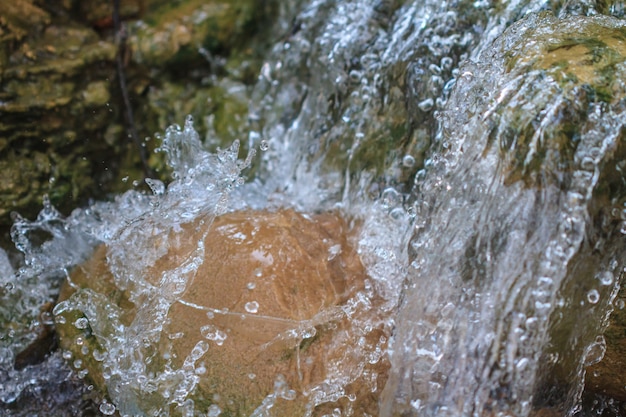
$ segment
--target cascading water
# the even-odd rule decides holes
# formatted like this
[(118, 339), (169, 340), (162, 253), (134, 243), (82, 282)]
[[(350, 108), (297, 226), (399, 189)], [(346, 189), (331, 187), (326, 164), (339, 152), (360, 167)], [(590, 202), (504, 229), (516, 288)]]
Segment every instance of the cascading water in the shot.
[[(361, 0), (337, 2), (319, 0), (300, 5), (293, 34), (275, 45), (251, 94), (248, 147), (263, 150), (255, 157), (238, 160), (238, 144), (213, 154), (205, 150), (190, 122), (167, 130), (162, 147), (174, 172), (171, 184), (149, 181), (152, 195), (131, 191), (110, 202), (99, 202), (63, 218), (48, 202), (33, 223), (17, 217), (12, 236), (26, 258), (15, 274), (9, 260), (0, 256), (0, 318), (10, 326), (0, 333), (0, 398), (9, 415), (34, 415), (38, 410), (24, 408), (25, 398), (46, 398), (57, 415), (89, 414), (82, 398), (96, 395), (75, 380), (87, 377), (82, 360), (63, 352), (74, 370), (66, 369), (59, 352), (41, 363), (14, 367), (20, 352), (53, 323), (49, 306), (72, 267), (85, 261), (97, 245), (105, 243), (113, 280), (135, 304), (147, 306), (128, 324), (121, 310), (88, 290), (58, 304), (54, 311), (59, 321), (69, 312), (80, 309), (103, 349), (89, 354), (105, 365), (107, 396), (98, 407), (102, 414), (153, 415), (178, 415), (218, 415), (224, 405), (203, 409), (191, 399), (201, 374), (202, 357), (214, 348), (199, 339), (181, 367), (152, 372), (146, 362), (166, 325), (162, 319), (183, 294), (201, 264), (211, 261), (202, 244), (207, 227), (191, 233), (184, 225), (194, 222), (210, 225), (217, 215), (237, 210), (290, 208), (309, 213), (337, 210), (353, 221), (357, 248), (371, 287), (353, 298), (356, 314), (345, 340), (356, 340), (381, 323), (393, 330), (387, 351), (391, 366), (378, 404), (379, 415), (458, 416), (528, 416), (542, 409), (555, 410), (558, 416), (579, 413), (585, 367), (601, 359), (605, 342), (601, 335), (623, 276), (625, 260), (623, 229), (622, 131), (626, 121), (619, 96), (624, 98), (622, 38), (626, 28), (617, 18), (573, 16), (596, 14), (603, 4), (538, 1), (489, 2), (449, 1), (368, 2)], [(305, 414), (324, 404), (337, 404), (331, 415), (359, 415), (346, 386), (373, 376), (357, 366), (358, 371), (339, 370), (310, 391)], [(611, 51), (604, 69), (616, 75), (609, 81), (582, 61), (568, 77), (550, 56), (560, 49), (596, 45), (598, 39)], [(165, 256), (178, 235), (196, 241), (176, 266), (160, 275), (158, 285), (144, 272)], [(253, 415), (270, 415), (276, 398), (291, 398), (290, 388), (278, 383), (276, 390), (259, 403)], [(354, 344), (354, 355), (371, 361), (375, 346)], [(245, 168), (258, 161), (253, 178), (244, 180)], [(50, 388), (62, 380), (71, 394)], [(366, 302), (380, 297), (375, 311)], [(594, 42), (581, 41), (580, 30)], [(76, 319), (79, 331), (87, 325)]]

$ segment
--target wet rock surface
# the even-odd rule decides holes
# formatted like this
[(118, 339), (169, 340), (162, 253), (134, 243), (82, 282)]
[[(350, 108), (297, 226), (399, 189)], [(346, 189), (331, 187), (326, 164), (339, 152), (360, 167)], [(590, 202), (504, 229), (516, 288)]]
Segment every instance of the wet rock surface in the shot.
[[(289, 416), (300, 415), (309, 409), (320, 415), (351, 403), (350, 408), (361, 413), (376, 414), (377, 392), (384, 384), (388, 367), (384, 354), (388, 332), (384, 327), (359, 333), (350, 322), (375, 313), (358, 307), (358, 293), (364, 291), (365, 271), (349, 241), (347, 224), (335, 214), (301, 215), (289, 209), (275, 212), (242, 211), (218, 216), (210, 226), (199, 223), (183, 225), (184, 232), (154, 237), (156, 245), (166, 245), (170, 250), (145, 273), (149, 282), (158, 285), (163, 273), (180, 267), (194, 249), (198, 228), (209, 228), (204, 243), (207, 257), (179, 301), (173, 304), (164, 317), (159, 341), (144, 360), (144, 375), (165, 375), (168, 369), (188, 369), (199, 379), (190, 397), (196, 410), (219, 409), (228, 415), (247, 416), (255, 410), (272, 410), (272, 415)], [(117, 403), (123, 414), (131, 407), (119, 398), (137, 394), (137, 405), (143, 413), (165, 408), (173, 401), (178, 384), (190, 384), (191, 380), (180, 380), (168, 389), (166, 378), (149, 378), (148, 384), (157, 384), (151, 397), (138, 382), (122, 388), (133, 393), (116, 392), (115, 382), (107, 373), (108, 360), (102, 361), (110, 342), (111, 335), (102, 331), (117, 324), (99, 316), (100, 323), (85, 319), (79, 307), (57, 316), (57, 330), (62, 348), (72, 354), (71, 363), (78, 364), (78, 370)], [(133, 322), (137, 323), (151, 306), (132, 299), (131, 290), (116, 286), (107, 259), (107, 248), (101, 245), (89, 261), (77, 267), (62, 291), (59, 301), (76, 301), (89, 292), (98, 309), (114, 309), (128, 328), (127, 343), (133, 345)], [(322, 394), (320, 383), (330, 383), (339, 376), (350, 383), (345, 386), (344, 400), (329, 403), (315, 409), (315, 397)], [(170, 388), (172, 398), (159, 398)], [(182, 410), (169, 406), (176, 416)]]
[[(6, 175), (0, 191), (0, 225), (10, 225), (9, 212), (14, 211), (31, 218), (39, 209), (43, 194), (49, 194), (53, 203), (65, 211), (84, 203), (88, 198), (105, 193), (122, 191), (144, 176), (138, 150), (129, 138), (130, 132), (120, 91), (116, 63), (119, 45), (113, 29), (112, 2), (95, 0), (83, 2), (61, 1), (42, 4), (29, 0), (20, 0), (0, 4), (0, 168)], [(133, 111), (137, 114), (134, 127), (141, 142), (189, 114), (196, 116), (204, 132), (220, 134), (224, 146), (240, 135), (247, 108), (243, 105), (250, 83), (255, 80), (264, 43), (254, 36), (263, 29), (269, 32), (277, 5), (271, 2), (238, 1), (234, 2), (202, 2), (187, 0), (173, 5), (156, 1), (121, 1), (120, 14), (126, 25), (128, 55), (122, 57)], [(153, 155), (149, 162), (151, 169), (162, 170), (162, 161)], [(149, 140), (146, 145), (149, 152), (156, 146)]]
[[(405, 302), (395, 337), (407, 345), (397, 344), (384, 411), (456, 416), (466, 414), (562, 415), (578, 412), (578, 399), (583, 395), (583, 415), (623, 416), (622, 314), (617, 289), (623, 279), (624, 179), (624, 25), (620, 19), (592, 15), (598, 12), (623, 17), (621, 2), (511, 2), (495, 5), (488, 2), (344, 2), (313, 2), (283, 29), (272, 55), (261, 65), (262, 41), (247, 43), (244, 29), (255, 22), (248, 1), (232, 7), (221, 1), (213, 7), (192, 1), (178, 14), (164, 2), (152, 2), (155, 13), (131, 7), (125, 16), (146, 16), (143, 22), (129, 23), (128, 76), (140, 130), (148, 135), (192, 113), (210, 145), (220, 145), (238, 137), (266, 147), (259, 177), (286, 191), (285, 178), (297, 178), (293, 184), (314, 183), (327, 172), (341, 171), (346, 183), (330, 175), (319, 188), (305, 188), (322, 207), (338, 195), (368, 193), (402, 214), (410, 201), (416, 230), (410, 246), (413, 274), (406, 280)], [(33, 82), (31, 90), (42, 94), (16, 100), (14, 110), (31, 106), (42, 114), (79, 105), (97, 109), (118, 93), (100, 80), (89, 80), (80, 92), (60, 82), (53, 88)], [(42, 37), (59, 16), (28, 2), (5, 6), (8, 14), (19, 6), (30, 18), (1, 22), (15, 44), (27, 39), (31, 27)], [(95, 1), (77, 11), (92, 27), (75, 29), (96, 52), (95, 34), (113, 46), (106, 2)], [(232, 366), (233, 385), (254, 385), (260, 399), (275, 382), (260, 370), (254, 379)], [(285, 347), (318, 358), (329, 333), (318, 327), (310, 345), (281, 338)], [(222, 46), (212, 43), (214, 16), (223, 21), (226, 10), (235, 10), (234, 28), (218, 27), (231, 37)], [(204, 352), (204, 345), (189, 345), (175, 332), (157, 348), (179, 349), (178, 367), (195, 347)], [(128, 293), (114, 285), (103, 284), (102, 291), (126, 312), (135, 309)], [(49, 187), (47, 174), (38, 177), (27, 170), (14, 175), (23, 195), (27, 186)], [(125, 135), (119, 108), (113, 107), (118, 117), (104, 135), (110, 148), (122, 150), (116, 139)], [(15, 49), (7, 49), (26, 64), (56, 51)], [(136, 155), (126, 158), (116, 175), (140, 178)], [(302, 410), (284, 398), (304, 388), (287, 379), (275, 401)], [(100, 247), (92, 263), (84, 264), (91, 274), (108, 275), (103, 262), (106, 250)], [(77, 366), (74, 357), (69, 363), (86, 378), (99, 379), (83, 358)], [(31, 159), (37, 168), (46, 173), (49, 151), (41, 151)], [(294, 356), (283, 355), (279, 364), (266, 359), (268, 366), (293, 370)], [(66, 50), (64, 57), (78, 65), (76, 71), (94, 64)], [(216, 361), (232, 363), (248, 360), (224, 349)], [(203, 359), (236, 339), (230, 334), (219, 347), (211, 338)], [(211, 320), (226, 328), (239, 319), (215, 313)], [(293, 320), (298, 310), (279, 309), (271, 313), (282, 320)], [(11, 78), (36, 78), (27, 64)], [(176, 304), (174, 311), (191, 316), (197, 309)], [(252, 331), (243, 330), (237, 336), (246, 344)], [(227, 408), (218, 398), (201, 404)], [(280, 152), (296, 155), (293, 164), (280, 157)], [(378, 413), (368, 400), (362, 403), (370, 414)], [(240, 299), (237, 314), (253, 301)], [(161, 160), (153, 155), (150, 165), (162, 169)], [(91, 353), (97, 336), (86, 334)], [(218, 375), (211, 375), (215, 385), (228, 384)], [(113, 391), (117, 405), (129, 401)], [(241, 297), (251, 290), (240, 282)], [(580, 381), (586, 369), (585, 394)], [(65, 324), (68, 336), (77, 328)], [(550, 7), (555, 13), (534, 13)], [(163, 399), (145, 397), (158, 405)], [(269, 6), (260, 16), (276, 11)], [(455, 236), (441, 243), (453, 229)], [(103, 377), (96, 386), (108, 386)], [(609, 325), (607, 310), (613, 308)]]
[[(581, 369), (599, 361), (605, 341), (602, 336), (607, 324), (605, 311), (613, 303), (626, 263), (621, 213), (625, 190), (620, 167), (623, 159), (624, 97), (624, 22), (607, 16), (558, 18), (549, 12), (528, 15), (514, 24), (472, 60), (462, 65), (442, 115), (439, 147), (443, 150), (416, 189), (418, 227), (411, 241), (412, 275), (417, 289), (406, 293), (410, 301), (400, 308), (399, 324), (418, 316), (417, 324), (399, 325), (394, 337), (408, 342), (392, 362), (392, 369), (410, 361), (411, 345), (421, 345), (432, 368), (417, 366), (409, 373), (391, 376), (385, 394), (413, 400), (404, 404), (387, 401), (383, 412), (411, 412), (418, 400), (417, 413), (451, 415), (498, 412), (524, 415), (547, 406), (566, 413), (579, 401), (583, 388)], [(420, 308), (433, 298), (455, 309)], [(437, 247), (432, 240), (452, 229), (455, 235)], [(430, 277), (437, 277), (439, 285), (425, 292), (422, 284)], [(490, 351), (470, 360), (466, 352)], [(491, 305), (494, 309), (475, 311), (476, 305)], [(467, 386), (482, 387), (468, 396)], [(423, 394), (435, 385), (437, 394)]]

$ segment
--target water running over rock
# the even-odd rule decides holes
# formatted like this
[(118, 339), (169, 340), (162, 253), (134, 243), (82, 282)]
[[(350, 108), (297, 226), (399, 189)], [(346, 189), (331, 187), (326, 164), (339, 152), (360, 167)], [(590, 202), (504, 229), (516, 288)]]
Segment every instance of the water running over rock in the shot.
[[(341, 212), (366, 276), (348, 297), (335, 300), (341, 311), (335, 335), (315, 342), (330, 347), (339, 340), (355, 341), (351, 354), (360, 361), (343, 360), (310, 391), (295, 389), (289, 377), (241, 371), (245, 378), (277, 382), (273, 392), (259, 390), (259, 400), (240, 409), (244, 414), (271, 415), (278, 398), (304, 403), (302, 414), (330, 415), (519, 416), (580, 413), (585, 368), (601, 360), (607, 343), (602, 335), (623, 277), (624, 253), (623, 105), (626, 28), (620, 19), (590, 14), (619, 12), (619, 8), (605, 5), (516, 1), (497, 5), (486, 2), (353, 2), (312, 1), (302, 5), (289, 36), (277, 43), (261, 72), (250, 107), (249, 147), (264, 149), (252, 178), (246, 182), (241, 173), (252, 161), (238, 159), (238, 146), (213, 154), (205, 150), (191, 124), (167, 130), (163, 146), (175, 174), (169, 185), (151, 181), (152, 195), (130, 192), (109, 203), (96, 203), (64, 219), (48, 204), (34, 223), (18, 218), (13, 232), (17, 246), (26, 254), (25, 264), (14, 276), (4, 259), (2, 320), (10, 325), (2, 338), (0, 401), (11, 404), (25, 388), (38, 386), (61, 368), (54, 355), (42, 364), (13, 369), (15, 358), (47, 324), (42, 306), (51, 300), (71, 267), (85, 261), (95, 246), (102, 243), (93, 262), (106, 258), (113, 283), (111, 301), (97, 291), (81, 290), (56, 306), (57, 318), (78, 331), (68, 339), (84, 357), (66, 354), (78, 377), (89, 378), (88, 354), (101, 364), (108, 397), (99, 407), (102, 414), (218, 415), (230, 406), (220, 388), (228, 376), (207, 368), (213, 350), (235, 339), (205, 315), (223, 313), (223, 307), (194, 302), (206, 319), (195, 338), (185, 339), (186, 329), (169, 328), (168, 315), (185, 306), (183, 294), (198, 280), (197, 272), (213, 266), (205, 242), (212, 224), (244, 212), (294, 210), (301, 213)], [(260, 284), (246, 279), (238, 283), (237, 312), (247, 319), (263, 313), (263, 300), (247, 298)], [(153, 365), (161, 343), (183, 346), (178, 358)], [(195, 396), (206, 373), (218, 379), (208, 403)], [(386, 363), (391, 365), (378, 387), (367, 364)], [(376, 396), (367, 400), (350, 390), (350, 383), (359, 380)], [(620, 412), (619, 408), (591, 404), (583, 412)], [(329, 262), (344, 253), (333, 244), (327, 247)], [(100, 351), (78, 334), (88, 331), (96, 337)], [(144, 313), (124, 318), (130, 301)], [(180, 257), (162, 270), (154, 266), (174, 255)], [(297, 320), (316, 317), (317, 307)], [(331, 303), (318, 311), (332, 315)]]

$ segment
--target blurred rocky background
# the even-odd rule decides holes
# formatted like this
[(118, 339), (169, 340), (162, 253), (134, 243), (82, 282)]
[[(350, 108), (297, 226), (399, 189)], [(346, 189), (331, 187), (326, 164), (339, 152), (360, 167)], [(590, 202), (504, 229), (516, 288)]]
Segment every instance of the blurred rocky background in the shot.
[[(276, 40), (267, 35), (273, 20), (285, 6), (274, 0), (120, 0), (121, 30), (115, 30), (113, 0), (14, 0), (0, 2), (0, 195), (0, 228), (3, 247), (10, 246), (8, 234), (12, 211), (33, 219), (41, 208), (43, 195), (48, 194), (53, 204), (65, 213), (93, 198), (101, 199), (134, 186), (141, 186), (145, 175), (164, 177), (161, 159), (154, 149), (159, 146), (154, 136), (173, 123), (182, 123), (187, 114), (194, 115), (196, 127), (214, 142), (218, 136), (228, 143), (246, 131), (248, 95), (259, 71), (264, 50)], [(120, 74), (125, 77), (130, 108), (125, 105), (120, 86)], [(135, 114), (132, 123), (128, 115)], [(142, 151), (147, 157), (142, 163)]]

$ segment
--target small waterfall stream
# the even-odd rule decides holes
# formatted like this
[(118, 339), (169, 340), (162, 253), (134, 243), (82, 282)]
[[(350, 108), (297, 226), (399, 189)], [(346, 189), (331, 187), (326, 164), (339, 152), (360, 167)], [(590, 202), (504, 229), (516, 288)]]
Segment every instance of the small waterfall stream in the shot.
[[(162, 148), (174, 173), (171, 184), (150, 180), (151, 194), (130, 191), (109, 202), (96, 202), (63, 218), (48, 202), (34, 222), (16, 216), (12, 237), (26, 259), (16, 272), (0, 250), (0, 320), (11, 325), (0, 330), (0, 405), (9, 416), (37, 415), (23, 400), (67, 397), (62, 414), (218, 416), (228, 405), (218, 394), (209, 406), (191, 398), (202, 376), (202, 356), (211, 355), (218, 333), (194, 342), (183, 366), (154, 370), (148, 362), (161, 339), (178, 337), (165, 318), (173, 305), (188, 303), (183, 295), (203, 263), (212, 262), (203, 240), (217, 216), (237, 211), (293, 209), (303, 213), (338, 212), (349, 221), (353, 243), (368, 276), (363, 290), (351, 295), (344, 309), (325, 313), (352, 320), (337, 343), (354, 344), (353, 355), (372, 365), (389, 362), (387, 372), (365, 366), (338, 367), (307, 391), (303, 415), (366, 415), (349, 387), (364, 383), (376, 397), (376, 412), (381, 416), (534, 416), (549, 411), (565, 416), (601, 414), (604, 409), (581, 406), (586, 367), (601, 360), (607, 345), (603, 335), (626, 268), (624, 160), (626, 26), (619, 18), (620, 2), (492, 1), (349, 1), (314, 0), (289, 3), (279, 27), (294, 26), (272, 49), (251, 92), (248, 136), (241, 141), (254, 154), (240, 155), (238, 142), (224, 150), (206, 150), (190, 119), (165, 131)], [(58, 351), (42, 363), (15, 369), (16, 356), (47, 326), (78, 311), (85, 316), (103, 351), (85, 350), (103, 364), (108, 395), (104, 400), (80, 380), (89, 377), (83, 359)], [(121, 308), (87, 290), (57, 305), (53, 315), (47, 303), (58, 294), (62, 282), (104, 242), (114, 285), (130, 293), (129, 300), (145, 307), (128, 323)], [(181, 261), (155, 278), (145, 273), (175, 248), (176, 239), (196, 242), (181, 255)], [(296, 392), (278, 382), (274, 391), (253, 407), (252, 416), (271, 416), (278, 399), (289, 400)], [(97, 412), (84, 402), (92, 397), (99, 401)], [(376, 333), (379, 343), (361, 342)], [(204, 225), (191, 232), (187, 224)], [(76, 319), (80, 331), (87, 325)]]

